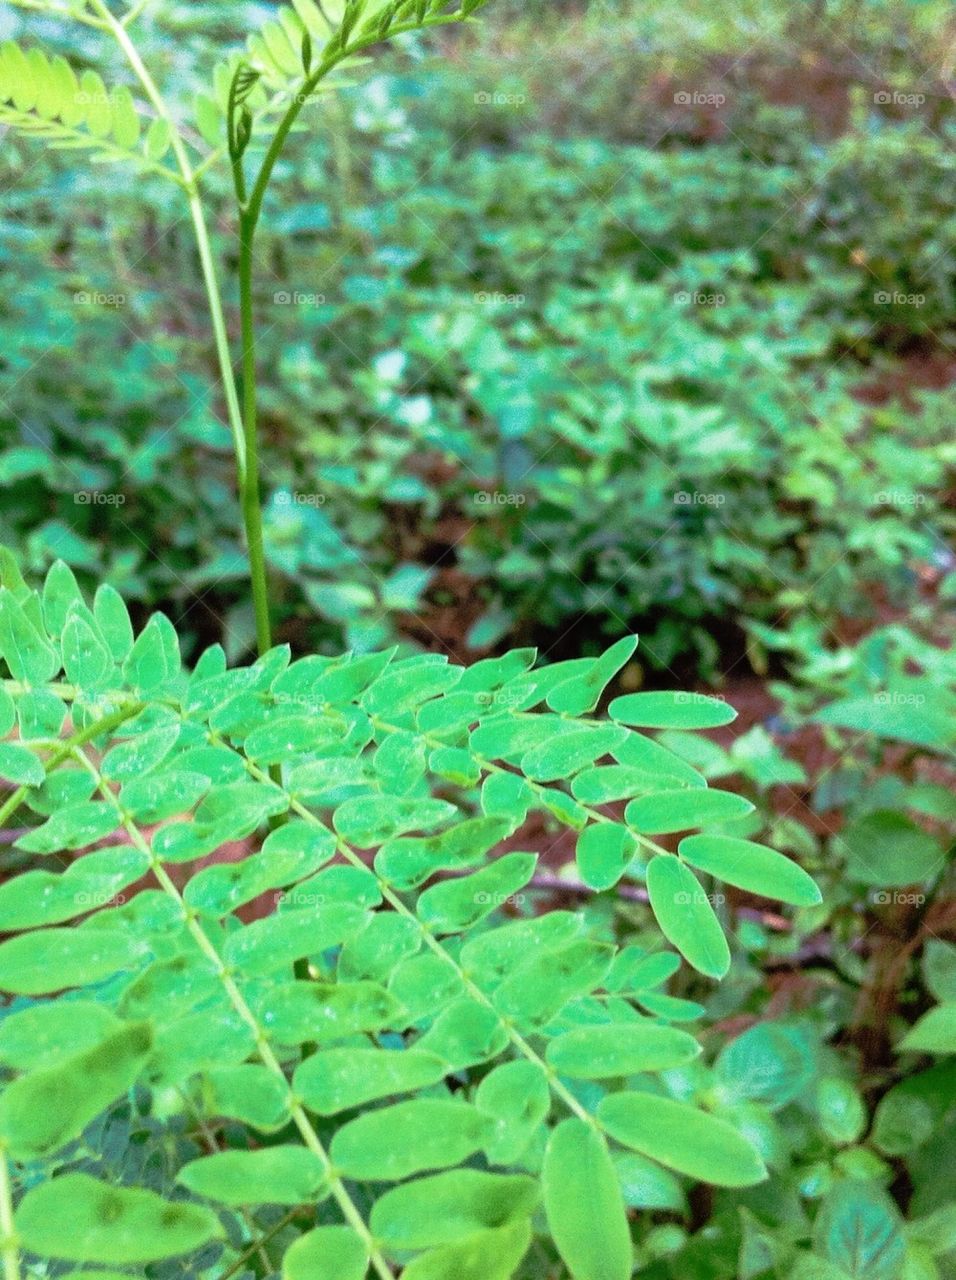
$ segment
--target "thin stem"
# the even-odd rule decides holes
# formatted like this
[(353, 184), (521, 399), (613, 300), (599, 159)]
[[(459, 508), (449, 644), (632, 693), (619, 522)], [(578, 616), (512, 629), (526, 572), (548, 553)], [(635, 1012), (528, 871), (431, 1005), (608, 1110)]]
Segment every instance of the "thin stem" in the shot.
[(244, 212), (240, 217), (240, 250), (239, 273), (243, 386), (243, 425), (245, 449), (245, 467), (242, 479), (241, 500), (247, 538), (258, 651), (261, 657), (271, 646), (271, 631), (262, 521), (257, 426), (257, 401), (254, 314), (252, 286), (253, 247), (255, 227)]
[(179, 130), (159, 90), (142, 60), (123, 23), (112, 14), (104, 0), (90, 0), (121, 48), (156, 112), (169, 128), (170, 143), (188, 195), (189, 210), (197, 245), (212, 323), (217, 356), (233, 439), (240, 484), (245, 468), (245, 443), (242, 426), (242, 418), (229, 346), (221, 295), (212, 254), (204, 210), (197, 189), (195, 175)]
[(12, 1195), (6, 1151), (0, 1151), (0, 1235), (2, 1239), (0, 1246), (0, 1257), (2, 1257), (4, 1280), (21, 1280), (19, 1246), (14, 1225)]
[(346, 1221), (362, 1240), (369, 1254), (371, 1264), (381, 1280), (394, 1280), (394, 1275), (332, 1163), (305, 1110), (296, 1097), (282, 1067), (261, 1027), (233, 976), (199, 922), (197, 912), (188, 906), (160, 860), (133, 820), (125, 811), (103, 775), (81, 749), (74, 748), (73, 755), (92, 776), (102, 797), (112, 804), (133, 845), (149, 860), (150, 868), (161, 888), (178, 906), (187, 929), (197, 946), (210, 963), (232, 1007), (253, 1032), (258, 1056), (266, 1068), (281, 1081), (288, 1097), (291, 1118), (307, 1148), (320, 1160), (326, 1174), (330, 1191)]
[[(74, 749), (88, 742), (103, 733), (108, 732), (132, 717), (142, 710), (144, 703), (134, 702), (113, 714), (95, 722), (75, 734), (50, 756), (43, 766), (47, 775), (73, 753)], [(31, 788), (27, 785), (22, 785), (13, 792), (0, 808), (0, 828), (7, 820), (19, 807)]]
[[(363, 49), (382, 42), (383, 38), (376, 30), (357, 39), (346, 47), (340, 47), (324, 57), (315, 70), (306, 76), (289, 105), (264, 156), (263, 161), (249, 196), (247, 210), (253, 226), (257, 224), (266, 190), (273, 170), (289, 134), (303, 106), (323, 78), (339, 63)], [(463, 20), (459, 12), (396, 25), (387, 34), (387, 38), (417, 30), (454, 23)]]

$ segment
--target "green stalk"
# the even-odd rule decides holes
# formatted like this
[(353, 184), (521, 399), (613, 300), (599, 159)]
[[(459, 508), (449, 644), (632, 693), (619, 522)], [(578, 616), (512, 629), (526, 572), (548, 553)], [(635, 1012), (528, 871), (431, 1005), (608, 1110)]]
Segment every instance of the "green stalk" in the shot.
[(252, 286), (252, 258), (255, 226), (243, 211), (240, 215), (240, 256), (239, 267), (243, 401), (243, 423), (245, 454), (245, 466), (241, 481), (241, 502), (247, 538), (258, 653), (264, 654), (271, 646), (271, 630), (261, 511), (260, 478), (257, 427), (257, 400), (254, 313)]
[[(243, 382), (243, 405), (240, 409), (220, 289), (203, 207), (194, 171), (180, 133), (161, 94), (122, 23), (113, 17), (103, 0), (92, 0), (132, 67), (153, 107), (169, 128), (172, 149), (183, 180), (204, 281), (235, 454), (238, 487), (249, 560), (251, 585), (256, 624), (257, 645), (260, 655), (271, 647), (271, 639), (261, 506), (257, 439), (255, 369), (251, 280), (252, 264), (252, 232), (241, 215), (240, 292)], [(240, 203), (245, 192), (239, 191)]]
[(115, 18), (103, 0), (89, 0), (102, 19), (104, 24), (118, 43), (157, 114), (168, 126), (171, 147), (187, 191), (189, 210), (195, 236), (212, 323), (216, 350), (234, 445), (238, 472), (241, 478), (245, 464), (242, 420), (228, 340), (222, 300), (202, 204), (198, 192), (195, 175), (178, 128), (166, 103), (131, 39), (124, 24)]

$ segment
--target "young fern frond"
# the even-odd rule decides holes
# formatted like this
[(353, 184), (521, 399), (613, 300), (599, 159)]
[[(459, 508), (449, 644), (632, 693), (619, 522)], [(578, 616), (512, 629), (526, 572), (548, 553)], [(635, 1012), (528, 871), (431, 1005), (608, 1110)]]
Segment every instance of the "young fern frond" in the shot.
[(78, 76), (63, 56), (48, 57), (39, 47), (25, 49), (10, 39), (0, 46), (0, 121), (21, 132), (44, 139), (53, 148), (88, 148), (97, 160), (130, 162), (177, 182), (180, 177), (159, 163), (168, 146), (168, 133), (161, 121), (152, 121), (143, 137), (143, 121), (129, 89), (125, 85), (109, 90), (97, 72), (87, 69)]

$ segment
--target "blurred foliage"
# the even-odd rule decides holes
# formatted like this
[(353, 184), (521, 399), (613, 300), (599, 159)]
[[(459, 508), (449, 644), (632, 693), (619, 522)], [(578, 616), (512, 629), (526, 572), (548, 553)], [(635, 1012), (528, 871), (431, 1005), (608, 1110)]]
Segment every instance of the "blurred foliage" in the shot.
[[(264, 403), (268, 549), (287, 635), (297, 643), (371, 648), (400, 632), (421, 644), (484, 647), (506, 636), (560, 635), (572, 624), (613, 635), (638, 625), (653, 666), (690, 658), (713, 671), (729, 626), (874, 615), (874, 600), (911, 606), (922, 576), (951, 569), (945, 502), (952, 393), (941, 389), (872, 407), (856, 394), (861, 382), (884, 379), (888, 351), (931, 362), (950, 340), (953, 297), (952, 109), (926, 68), (938, 43), (939, 5), (838, 5), (728, 12), (666, 7), (494, 18), (435, 69), (426, 41), (411, 39), (380, 75), (310, 109), (324, 116), (281, 164), (260, 239), (260, 364), (270, 373)], [(193, 253), (175, 196), (146, 175), (100, 199), (100, 174), (79, 174), (6, 138), (0, 156), (7, 193), (0, 228), (4, 272), (0, 476), (6, 488), (0, 535), (19, 544), (36, 572), (58, 555), (91, 577), (104, 572), (141, 609), (162, 602), (197, 641), (225, 637), (236, 655), (252, 637), (232, 504), (231, 465)], [(229, 45), (266, 6), (214, 5), (144, 14), (146, 42), (190, 111), (178, 43), (188, 40), (192, 63)], [(217, 247), (229, 261), (235, 231), (224, 218)], [(74, 55), (103, 56), (91, 35)]]

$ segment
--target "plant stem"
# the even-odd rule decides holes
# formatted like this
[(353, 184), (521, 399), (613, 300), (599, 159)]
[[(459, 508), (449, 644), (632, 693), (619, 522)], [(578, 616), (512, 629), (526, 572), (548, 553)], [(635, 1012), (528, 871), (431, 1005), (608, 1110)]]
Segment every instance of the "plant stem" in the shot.
[(91, 5), (102, 16), (104, 23), (119, 45), (159, 118), (163, 120), (169, 129), (170, 144), (187, 191), (189, 210), (196, 240), (212, 323), (216, 350), (234, 445), (238, 472), (241, 478), (245, 464), (242, 420), (228, 340), (222, 301), (203, 208), (196, 185), (195, 175), (180, 132), (166, 103), (131, 39), (124, 24), (111, 13), (104, 0), (90, 0)]
[[(257, 642), (260, 656), (271, 647), (271, 639), (261, 507), (256, 422), (255, 360), (251, 279), (252, 269), (252, 245), (255, 223), (240, 215), (240, 296), (243, 384), (243, 405), (240, 409), (220, 289), (203, 208), (194, 172), (180, 133), (163, 98), (122, 23), (113, 17), (103, 0), (91, 0), (125, 54), (158, 116), (166, 122), (170, 133), (170, 142), (185, 186), (207, 297), (219, 367), (233, 438), (239, 494), (248, 553)], [(239, 191), (240, 204), (245, 191)]]
[(0, 1247), (0, 1256), (2, 1256), (4, 1280), (21, 1280), (19, 1247), (14, 1226), (12, 1195), (6, 1151), (0, 1151), (0, 1236), (2, 1240)]
[[(94, 723), (79, 731), (63, 743), (62, 747), (53, 753), (45, 763), (44, 767), (47, 775), (72, 754), (75, 748), (84, 744), (103, 733), (108, 732), (131, 718), (141, 710), (144, 704), (134, 701), (124, 708)], [(0, 828), (19, 807), (30, 790), (30, 785), (24, 784), (17, 788), (0, 807)]]
[(262, 522), (257, 429), (257, 402), (254, 315), (252, 287), (252, 269), (255, 225), (243, 211), (240, 215), (240, 252), (239, 269), (243, 394), (243, 425), (245, 449), (245, 465), (241, 488), (241, 501), (247, 538), (257, 643), (260, 656), (271, 647), (271, 632)]

